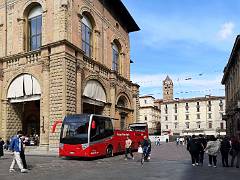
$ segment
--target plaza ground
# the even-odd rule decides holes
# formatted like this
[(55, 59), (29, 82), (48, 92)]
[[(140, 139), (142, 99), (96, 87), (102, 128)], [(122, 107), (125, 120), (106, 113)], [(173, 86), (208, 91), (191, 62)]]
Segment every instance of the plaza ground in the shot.
[(224, 179), (235, 180), (239, 179), (240, 173), (240, 169), (234, 168), (223, 168), (220, 161), (218, 161), (218, 168), (207, 167), (207, 158), (205, 159), (205, 163), (203, 167), (192, 167), (189, 154), (188, 153), (185, 146), (177, 146), (173, 143), (169, 143), (167, 144), (163, 144), (159, 147), (153, 146), (152, 151), (152, 157), (150, 162), (146, 162), (142, 168), (138, 160), (137, 153), (135, 153), (135, 160), (125, 160), (123, 155), (116, 156), (111, 158), (106, 158), (89, 161), (83, 160), (75, 160), (63, 159), (52, 156), (33, 156), (27, 155), (26, 158), (31, 169), (28, 174), (22, 174), (18, 171), (13, 173), (8, 172), (12, 157), (8, 154), (0, 159), (0, 180), (54, 180), (83, 180), (87, 179), (108, 180), (112, 179), (119, 180), (186, 180), (226, 180)]

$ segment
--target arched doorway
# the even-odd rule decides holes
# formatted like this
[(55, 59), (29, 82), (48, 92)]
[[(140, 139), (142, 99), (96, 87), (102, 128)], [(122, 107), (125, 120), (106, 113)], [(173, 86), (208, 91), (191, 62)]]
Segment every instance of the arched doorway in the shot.
[(102, 84), (95, 80), (89, 80), (86, 85), (83, 94), (83, 113), (96, 114), (102, 114), (103, 112), (106, 101), (106, 94)]
[(35, 136), (39, 137), (40, 135), (40, 105), (41, 91), (40, 86), (36, 78), (29, 74), (21, 74), (12, 81), (8, 89), (7, 96), (7, 98), (10, 103), (10, 110), (13, 115), (8, 117), (9, 118), (15, 118), (16, 123), (21, 124), (22, 129), (25, 135), (30, 136)]
[(126, 120), (129, 113), (129, 104), (127, 98), (123, 95), (121, 95), (118, 99), (117, 104), (117, 108), (119, 113), (120, 121), (120, 129), (122, 130), (127, 128), (127, 120)]

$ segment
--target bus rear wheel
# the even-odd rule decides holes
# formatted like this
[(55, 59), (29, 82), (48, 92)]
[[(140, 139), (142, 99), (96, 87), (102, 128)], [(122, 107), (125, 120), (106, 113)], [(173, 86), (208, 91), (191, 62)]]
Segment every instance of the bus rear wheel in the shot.
[(112, 146), (108, 146), (106, 150), (106, 157), (113, 157), (113, 147)]

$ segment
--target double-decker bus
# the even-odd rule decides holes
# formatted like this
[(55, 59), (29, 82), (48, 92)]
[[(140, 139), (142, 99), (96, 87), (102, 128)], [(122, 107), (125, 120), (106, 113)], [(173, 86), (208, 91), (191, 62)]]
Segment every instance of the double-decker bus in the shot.
[(146, 123), (138, 123), (129, 125), (130, 130), (118, 130), (114, 129), (113, 125), (113, 121), (111, 118), (100, 115), (88, 114), (77, 114), (75, 115), (69, 115), (64, 118), (62, 125), (60, 137), (59, 156), (62, 157), (92, 157), (105, 156), (109, 157), (121, 152), (125, 151), (125, 141), (127, 136), (129, 136), (133, 143), (132, 145), (132, 149), (135, 150), (138, 148), (138, 144), (142, 141), (144, 136), (148, 136), (148, 129)]

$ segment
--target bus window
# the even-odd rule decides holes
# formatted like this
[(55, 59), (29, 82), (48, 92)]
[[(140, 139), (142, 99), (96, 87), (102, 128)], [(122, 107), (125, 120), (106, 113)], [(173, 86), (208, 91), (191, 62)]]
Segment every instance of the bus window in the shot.
[(111, 136), (114, 134), (113, 125), (111, 119), (109, 119), (105, 121), (105, 135), (106, 137)]
[[(114, 132), (113, 133), (113, 128), (111, 120), (105, 117), (95, 116), (94, 119), (95, 124), (95, 128), (91, 128), (90, 137), (90, 141), (92, 142), (100, 140), (107, 137), (112, 136)], [(92, 127), (93, 125), (93, 120), (92, 122)]]

